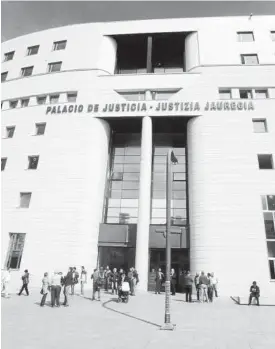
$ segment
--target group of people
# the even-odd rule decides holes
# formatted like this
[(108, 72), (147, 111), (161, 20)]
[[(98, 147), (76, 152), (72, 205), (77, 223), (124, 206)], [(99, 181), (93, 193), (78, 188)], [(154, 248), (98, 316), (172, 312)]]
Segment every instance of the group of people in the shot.
[(138, 285), (139, 279), (138, 274), (135, 268), (130, 268), (128, 272), (120, 268), (119, 272), (115, 267), (112, 271), (108, 265), (106, 268), (100, 267), (99, 269), (95, 269), (91, 277), (93, 281), (93, 294), (92, 299), (95, 300), (96, 292), (98, 295), (98, 300), (100, 300), (101, 289), (104, 288), (107, 293), (111, 288), (112, 294), (119, 295), (120, 289), (121, 291), (121, 286), (123, 282), (128, 282), (130, 290), (130, 295), (135, 296), (135, 290), (137, 283)]

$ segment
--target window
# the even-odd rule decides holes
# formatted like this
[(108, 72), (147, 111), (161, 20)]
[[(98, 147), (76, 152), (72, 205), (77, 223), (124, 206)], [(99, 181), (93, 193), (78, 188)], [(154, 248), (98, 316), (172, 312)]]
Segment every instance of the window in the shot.
[(6, 127), (6, 138), (13, 138), (13, 137), (15, 130), (15, 126), (8, 126), (10, 127)]
[(152, 94), (152, 99), (155, 100), (167, 100), (171, 97), (180, 90), (172, 91), (153, 91)]
[(275, 31), (271, 31), (270, 34), (271, 32), (271, 40), (274, 41), (275, 41)]
[(123, 172), (113, 172), (111, 177), (112, 181), (122, 181), (123, 179)]
[(242, 99), (251, 99), (253, 98), (252, 91), (253, 90), (245, 89), (241, 89), (243, 90), (239, 90), (241, 100)]
[(8, 74), (8, 72), (4, 72), (2, 73), (1, 74), (1, 82), (2, 82), (6, 81)]
[(238, 37), (238, 41), (241, 42), (250, 42), (254, 41), (254, 36), (253, 32), (239, 32), (237, 33)]
[(267, 99), (268, 97), (268, 91), (266, 90), (260, 90), (256, 89), (255, 92), (255, 97), (258, 99)]
[(275, 280), (275, 259), (271, 260), (273, 259), (270, 259), (269, 262), (270, 271), (271, 279), (274, 280)]
[(14, 56), (15, 52), (16, 51), (10, 51), (12, 52), (5, 53), (4, 56), (4, 60), (5, 62), (8, 61), (12, 60)]
[(273, 159), (271, 154), (258, 154), (258, 158), (259, 166), (260, 169), (273, 169)]
[(57, 94), (55, 95), (50, 95), (50, 104), (54, 104), (59, 102), (59, 96), (61, 95)]
[(29, 166), (28, 164), (28, 169), (33, 169), (33, 170), (37, 169), (39, 158), (39, 156), (29, 156), (28, 158)]
[(145, 99), (145, 91), (138, 91), (134, 92), (118, 92), (119, 94), (127, 100), (132, 101), (144, 101)]
[(1, 158), (1, 171), (4, 171), (6, 166), (7, 158)]
[(29, 208), (31, 197), (32, 193), (28, 192), (29, 193), (20, 193), (20, 208)]
[(231, 90), (229, 89), (220, 89), (219, 91), (219, 95), (220, 99), (224, 100), (231, 99)]
[(12, 100), (14, 101), (10, 101), (9, 104), (10, 108), (12, 109), (17, 108), (18, 102), (18, 100)]
[(267, 198), (267, 202), (268, 210), (271, 211), (275, 211), (275, 195), (268, 195)]
[(274, 216), (273, 212), (264, 212), (264, 219), (266, 235), (266, 239), (275, 239), (275, 231), (274, 220)]
[(76, 102), (77, 96), (77, 92), (73, 92), (71, 93), (67, 93), (67, 101), (72, 103), (75, 102)]
[(38, 105), (42, 105), (46, 104), (46, 101), (47, 97), (45, 96), (39, 96), (35, 99), (37, 99), (37, 103)]
[(26, 234), (22, 233), (10, 233), (10, 241), (8, 254), (7, 259), (7, 268), (14, 269), (19, 269), (23, 253), (25, 238)]
[(46, 123), (37, 123), (36, 126), (36, 135), (44, 135), (46, 126)]
[(255, 65), (259, 64), (258, 55), (256, 54), (242, 54), (241, 57), (241, 63), (245, 65)]
[(21, 69), (21, 76), (26, 77), (31, 76), (33, 71), (33, 66), (28, 66), (30, 67), (25, 67)]
[(29, 104), (29, 98), (25, 98), (27, 99), (21, 99), (21, 107), (27, 107)]
[(61, 71), (62, 62), (52, 62), (54, 63), (49, 63), (48, 66), (48, 73), (57, 72)]
[(53, 47), (53, 49), (54, 51), (59, 50), (64, 50), (66, 48), (67, 40), (62, 40), (64, 41), (58, 41), (54, 42)]
[(27, 55), (29, 56), (31, 55), (35, 55), (37, 54), (39, 49), (39, 45), (34, 46), (28, 47), (27, 51)]
[(253, 124), (253, 128), (255, 133), (265, 133), (267, 132), (267, 128), (266, 119), (254, 119), (252, 120)]

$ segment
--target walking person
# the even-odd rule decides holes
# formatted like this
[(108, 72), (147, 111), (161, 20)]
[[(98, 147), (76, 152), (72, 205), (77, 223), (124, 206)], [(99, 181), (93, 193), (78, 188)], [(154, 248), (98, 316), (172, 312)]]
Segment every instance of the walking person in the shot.
[(105, 290), (107, 293), (109, 289), (110, 279), (111, 271), (109, 267), (110, 266), (106, 266), (106, 269), (104, 271), (104, 276)]
[(175, 295), (176, 293), (176, 286), (177, 276), (174, 269), (172, 267), (171, 272), (170, 278), (171, 284), (171, 289), (172, 295)]
[(115, 291), (116, 296), (118, 292), (118, 287), (119, 273), (118, 273), (116, 268), (114, 268), (113, 271), (110, 276), (112, 292), (113, 295)]
[(162, 272), (160, 267), (156, 273), (156, 277), (155, 280), (156, 284), (155, 289), (155, 294), (160, 294), (161, 292), (161, 286), (163, 282), (164, 278), (164, 274)]
[(208, 281), (208, 298), (211, 303), (213, 302), (213, 293), (214, 295), (213, 280), (212, 276), (209, 272), (207, 275)]
[(73, 282), (71, 286), (71, 295), (74, 295), (75, 286), (78, 282), (79, 274), (76, 269), (76, 267), (73, 267), (72, 270), (72, 274)]
[(83, 265), (81, 269), (80, 280), (81, 292), (81, 296), (84, 296), (84, 286), (87, 282), (87, 271), (86, 271), (84, 266)]
[(29, 283), (29, 273), (27, 269), (25, 270), (24, 271), (24, 275), (22, 276), (22, 280), (23, 284), (19, 293), (18, 294), (20, 297), (21, 295), (22, 293), (24, 289), (28, 297), (29, 295), (28, 285)]
[(190, 271), (188, 271), (185, 276), (185, 282), (186, 298), (186, 302), (192, 302), (192, 289), (193, 281), (194, 281), (190, 273)]
[(3, 272), (1, 280), (2, 285), (1, 289), (1, 293), (4, 293), (4, 298), (9, 298), (9, 286), (11, 278), (10, 268), (9, 268)]
[(213, 272), (211, 273), (213, 288), (213, 290), (215, 294), (215, 297), (218, 297), (218, 289), (217, 291), (218, 285), (218, 279)]
[(42, 288), (40, 293), (42, 294), (41, 303), (40, 301), (40, 305), (42, 308), (45, 304), (46, 299), (49, 291), (50, 289), (50, 282), (47, 271), (46, 273), (45, 271), (42, 281)]
[(201, 293), (200, 296), (200, 302), (204, 302), (205, 299), (207, 303), (209, 302), (208, 295), (208, 279), (203, 270), (199, 278), (200, 288)]
[(251, 305), (252, 299), (255, 298), (257, 303), (257, 306), (259, 306), (260, 289), (256, 282), (257, 281), (253, 281), (253, 282), (250, 288), (250, 292), (249, 301), (248, 305)]
[(62, 282), (64, 286), (64, 301), (63, 305), (67, 307), (69, 306), (69, 291), (71, 288), (74, 282), (73, 275), (73, 268), (70, 267), (68, 272), (66, 276), (64, 277)]
[(50, 282), (51, 296), (51, 306), (52, 308), (56, 306), (59, 307), (60, 307), (60, 297), (62, 286), (62, 276), (60, 272), (56, 271), (54, 271), (54, 273), (52, 277)]
[(201, 274), (197, 273), (196, 274), (194, 281), (196, 289), (197, 299), (197, 301), (200, 301), (200, 286), (199, 279), (200, 275)]

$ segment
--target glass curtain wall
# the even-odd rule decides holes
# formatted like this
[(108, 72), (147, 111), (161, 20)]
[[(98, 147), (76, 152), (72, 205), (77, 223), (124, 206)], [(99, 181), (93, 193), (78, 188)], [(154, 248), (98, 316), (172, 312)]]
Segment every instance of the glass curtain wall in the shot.
[(166, 133), (159, 133), (154, 135), (153, 150), (152, 184), (152, 201), (151, 224), (166, 224), (166, 169), (167, 153), (169, 148), (173, 148), (174, 153), (178, 160), (178, 165), (172, 165), (172, 201), (171, 205), (172, 211), (171, 213), (173, 225), (182, 226), (187, 224), (187, 211), (186, 162), (185, 141), (184, 134)]
[(124, 134), (116, 133), (113, 138), (113, 143), (111, 161), (111, 173), (108, 183), (107, 194), (107, 198), (105, 206), (105, 218), (103, 222), (113, 224), (136, 224), (138, 216), (139, 179), (140, 173), (140, 163), (141, 141), (141, 137), (140, 133), (132, 133)]

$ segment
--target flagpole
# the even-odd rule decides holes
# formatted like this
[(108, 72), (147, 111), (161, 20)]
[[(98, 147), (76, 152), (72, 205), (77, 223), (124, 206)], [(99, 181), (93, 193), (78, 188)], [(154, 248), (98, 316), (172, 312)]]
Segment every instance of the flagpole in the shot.
[(166, 226), (167, 224), (166, 231), (166, 270), (165, 293), (165, 314), (164, 325), (160, 328), (163, 330), (174, 330), (174, 326), (171, 323), (170, 309), (171, 307), (171, 283), (170, 279), (171, 269), (171, 249), (170, 242), (171, 220), (171, 213), (172, 179), (172, 166), (171, 168), (172, 163), (171, 159), (172, 155), (172, 149), (169, 149), (167, 154), (166, 175)]

